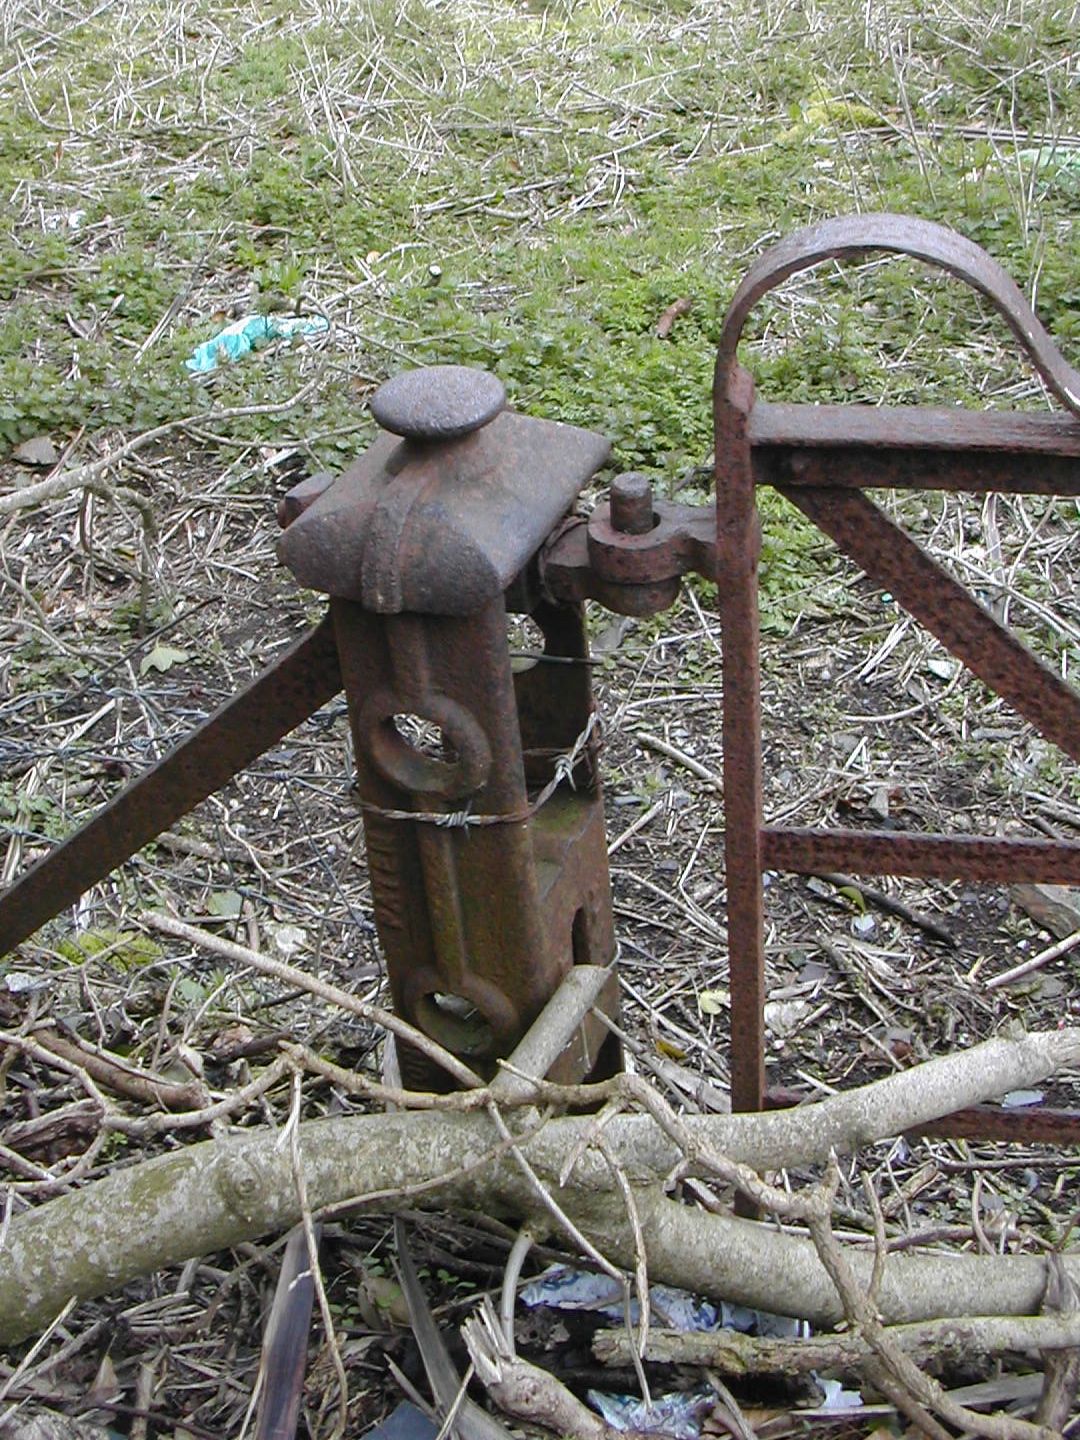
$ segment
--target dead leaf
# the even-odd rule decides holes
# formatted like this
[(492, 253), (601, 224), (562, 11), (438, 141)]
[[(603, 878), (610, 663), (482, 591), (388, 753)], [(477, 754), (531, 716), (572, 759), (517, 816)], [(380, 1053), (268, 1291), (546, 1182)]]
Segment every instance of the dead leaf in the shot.
[(60, 458), (60, 452), (48, 436), (41, 435), (29, 439), (16, 446), (12, 452), (12, 458), (22, 465), (40, 468), (48, 468), (54, 466)]
[(140, 675), (145, 676), (152, 670), (162, 673), (168, 672), (174, 665), (185, 663), (190, 657), (190, 652), (163, 644), (159, 643), (140, 661)]
[(718, 1015), (730, 1007), (730, 992), (726, 989), (713, 989), (700, 992), (698, 996), (698, 1008), (701, 1013), (707, 1015)]
[(688, 298), (684, 297), (675, 301), (664, 310), (658, 320), (655, 329), (656, 337), (662, 339), (668, 338), (675, 322), (678, 318), (690, 312), (692, 308), (692, 301)]
[(805, 1000), (768, 1001), (764, 1007), (764, 1020), (766, 1028), (775, 1036), (781, 1037), (797, 1028), (813, 1010), (811, 1003)]

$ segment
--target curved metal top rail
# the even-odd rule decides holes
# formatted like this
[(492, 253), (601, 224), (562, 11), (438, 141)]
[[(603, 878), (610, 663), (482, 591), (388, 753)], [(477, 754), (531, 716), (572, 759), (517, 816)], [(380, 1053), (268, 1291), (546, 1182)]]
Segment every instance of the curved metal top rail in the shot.
[(929, 221), (894, 214), (878, 213), (832, 218), (793, 233), (761, 255), (747, 273), (729, 305), (719, 342), (715, 376), (716, 394), (724, 393), (735, 362), (737, 348), (748, 313), (763, 296), (793, 275), (829, 259), (850, 259), (878, 250), (909, 256), (943, 269), (985, 295), (1007, 323), (1050, 391), (1074, 414), (1080, 417), (1080, 372), (1069, 365), (1009, 274), (979, 246), (948, 228)]

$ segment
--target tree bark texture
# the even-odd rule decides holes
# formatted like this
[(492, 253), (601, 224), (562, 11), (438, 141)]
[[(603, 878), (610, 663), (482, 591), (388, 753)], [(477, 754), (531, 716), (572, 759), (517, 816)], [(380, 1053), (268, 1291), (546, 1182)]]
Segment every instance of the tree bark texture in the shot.
[[(0, 1259), (0, 1343), (12, 1343), (46, 1326), (72, 1294), (82, 1299), (106, 1293), (143, 1274), (294, 1225), (301, 1217), (288, 1148), (270, 1131), (253, 1131), (205, 1142), (129, 1167), (11, 1220)], [(662, 1178), (685, 1158), (649, 1115), (622, 1115), (603, 1125), (606, 1156), (588, 1147), (597, 1123), (588, 1116), (539, 1121), (535, 1111), (510, 1112), (522, 1155), (574, 1223), (617, 1264), (634, 1266), (634, 1232), (608, 1162), (613, 1160), (634, 1189), (652, 1279), (764, 1309), (801, 1315), (822, 1327), (841, 1319), (839, 1300), (810, 1243), (767, 1224), (710, 1214), (665, 1197)], [(488, 1114), (421, 1111), (310, 1121), (299, 1128), (308, 1197), (314, 1210), (355, 1199), (383, 1213), (421, 1204), (480, 1207), (551, 1224), (534, 1186)], [(799, 1110), (758, 1115), (690, 1117), (684, 1122), (691, 1139), (761, 1169), (823, 1161), (833, 1149), (852, 1149), (964, 1105), (1036, 1082), (1078, 1057), (1080, 1030), (994, 1041)], [(1044, 1261), (1028, 1256), (904, 1255), (889, 1258), (878, 1304), (885, 1321), (894, 1324), (952, 1315), (1034, 1313), (1047, 1284)], [(870, 1252), (850, 1257), (862, 1280), (870, 1278)], [(1080, 1254), (1066, 1257), (1067, 1272), (1080, 1283)], [(581, 1154), (564, 1186), (558, 1177), (574, 1151)]]

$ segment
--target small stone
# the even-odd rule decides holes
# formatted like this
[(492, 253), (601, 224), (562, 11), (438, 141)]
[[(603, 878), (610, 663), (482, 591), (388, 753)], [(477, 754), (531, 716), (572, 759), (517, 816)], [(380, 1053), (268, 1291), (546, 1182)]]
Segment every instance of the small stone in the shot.
[(38, 468), (48, 468), (54, 466), (60, 458), (60, 452), (49, 437), (44, 435), (31, 438), (16, 446), (12, 452), (12, 459), (23, 465)]
[(890, 813), (890, 787), (887, 783), (877, 787), (868, 801), (868, 808), (871, 813), (883, 820), (889, 819)]
[(288, 961), (307, 945), (307, 935), (305, 930), (298, 926), (287, 924), (280, 924), (270, 928), (270, 936), (273, 947), (283, 960)]
[(1080, 892), (1063, 886), (1046, 884), (1015, 884), (1010, 890), (1011, 900), (1041, 928), (1047, 931), (1056, 939), (1063, 939), (1080, 929)]

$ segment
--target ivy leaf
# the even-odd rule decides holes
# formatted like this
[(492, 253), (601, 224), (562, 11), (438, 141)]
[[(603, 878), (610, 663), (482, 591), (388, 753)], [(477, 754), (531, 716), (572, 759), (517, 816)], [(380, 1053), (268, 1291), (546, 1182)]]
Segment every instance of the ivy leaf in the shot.
[(243, 903), (241, 895), (232, 889), (213, 893), (208, 898), (206, 908), (208, 913), (221, 919), (235, 919), (240, 915)]
[(183, 663), (189, 660), (190, 652), (159, 643), (140, 661), (140, 675), (145, 676), (152, 670), (164, 673), (171, 669), (174, 665)]
[(855, 909), (861, 914), (866, 912), (866, 901), (862, 891), (855, 885), (843, 885), (838, 888), (838, 894), (850, 902)]

